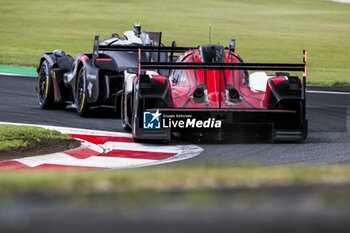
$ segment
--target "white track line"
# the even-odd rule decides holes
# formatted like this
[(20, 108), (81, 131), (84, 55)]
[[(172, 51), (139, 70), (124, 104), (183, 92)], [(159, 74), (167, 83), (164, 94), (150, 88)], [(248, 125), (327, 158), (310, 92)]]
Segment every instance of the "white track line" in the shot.
[(38, 77), (36, 76), (26, 75), (22, 74), (18, 74), (6, 73), (1, 73), (0, 71), (0, 75), (5, 76), (14, 76), (29, 77)]
[(155, 152), (172, 153), (176, 153), (180, 152), (178, 146), (150, 144), (138, 143), (118, 142), (107, 142), (102, 146), (108, 150), (123, 150), (142, 151)]
[(15, 161), (19, 162), (27, 166), (32, 167), (36, 167), (45, 164), (57, 165), (76, 166), (90, 167), (109, 168), (122, 168), (126, 167), (146, 165), (154, 162), (153, 160), (141, 159), (133, 159), (113, 157), (107, 157), (93, 156), (86, 159), (78, 159), (70, 156), (63, 153), (57, 153), (53, 154), (33, 157), (28, 157), (20, 159), (15, 159)]
[(318, 91), (308, 90), (305, 92), (315, 94), (328, 94), (343, 95), (350, 95), (350, 92), (344, 92), (328, 91)]

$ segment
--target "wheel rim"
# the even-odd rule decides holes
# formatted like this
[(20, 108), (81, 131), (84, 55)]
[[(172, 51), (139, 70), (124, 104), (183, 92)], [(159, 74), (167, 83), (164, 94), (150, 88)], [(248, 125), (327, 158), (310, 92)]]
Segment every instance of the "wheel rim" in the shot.
[(39, 103), (42, 105), (46, 100), (48, 92), (48, 84), (49, 78), (47, 70), (47, 66), (43, 63), (40, 70), (38, 81), (38, 93)]
[(81, 112), (83, 105), (82, 107), (85, 97), (85, 82), (84, 78), (85, 74), (85, 70), (83, 69), (81, 69), (81, 71), (79, 73), (77, 89), (77, 107), (80, 112)]

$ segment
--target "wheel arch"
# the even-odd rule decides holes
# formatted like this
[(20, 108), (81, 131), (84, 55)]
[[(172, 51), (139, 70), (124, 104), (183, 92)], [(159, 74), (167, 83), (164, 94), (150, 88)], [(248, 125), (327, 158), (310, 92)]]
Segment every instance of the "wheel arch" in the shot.
[(51, 53), (46, 53), (41, 56), (39, 64), (37, 68), (37, 73), (41, 72), (40, 71), (40, 68), (42, 64), (45, 60), (48, 62), (51, 67), (54, 67), (55, 64), (54, 59), (54, 55)]

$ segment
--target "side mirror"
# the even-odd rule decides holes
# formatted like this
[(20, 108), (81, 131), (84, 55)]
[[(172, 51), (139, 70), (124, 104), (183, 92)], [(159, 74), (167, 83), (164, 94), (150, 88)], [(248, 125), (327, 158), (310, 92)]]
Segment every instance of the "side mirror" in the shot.
[(231, 39), (229, 46), (229, 50), (233, 52), (235, 52), (236, 40), (235, 39)]

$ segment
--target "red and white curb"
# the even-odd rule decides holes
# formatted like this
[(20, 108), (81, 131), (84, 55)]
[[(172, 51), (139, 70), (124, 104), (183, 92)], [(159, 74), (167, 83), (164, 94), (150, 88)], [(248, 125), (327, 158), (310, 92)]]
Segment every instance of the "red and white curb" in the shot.
[(188, 159), (198, 155), (204, 150), (196, 145), (175, 145), (135, 143), (130, 133), (111, 132), (105, 131), (48, 126), (42, 125), (21, 124), (4, 122), (0, 122), (0, 124), (4, 124), (30, 126), (35, 126), (58, 131), (64, 134), (67, 134), (74, 138), (82, 141), (82, 145), (79, 148), (57, 153), (22, 158), (4, 161), (0, 161), (0, 171), (49, 169), (54, 170), (80, 170), (103, 169), (120, 169), (140, 167), (156, 165)]

